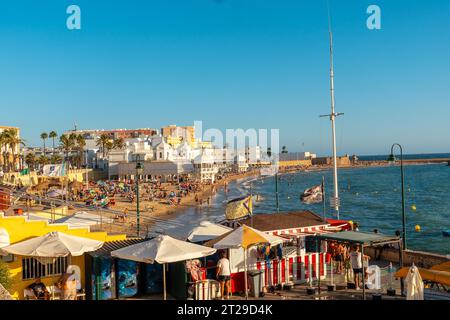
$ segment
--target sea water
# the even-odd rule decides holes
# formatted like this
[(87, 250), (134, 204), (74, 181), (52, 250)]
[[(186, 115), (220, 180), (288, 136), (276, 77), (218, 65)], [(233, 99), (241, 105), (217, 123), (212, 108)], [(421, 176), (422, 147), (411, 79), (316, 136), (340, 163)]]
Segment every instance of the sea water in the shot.
[[(429, 164), (425, 165), (404, 165), (405, 185), (407, 248), (445, 254), (450, 254), (450, 237), (443, 237), (442, 230), (450, 228), (450, 167), (443, 164)], [(379, 232), (391, 235), (402, 228), (402, 211), (400, 166), (396, 166), (338, 169), (341, 205), (339, 218), (358, 222), (360, 231), (372, 232), (377, 228)], [(225, 205), (228, 200), (247, 194), (259, 195), (262, 201), (254, 201), (254, 214), (276, 214), (275, 178), (273, 176), (264, 178), (239, 180), (229, 184), (229, 192), (225, 194), (223, 190), (218, 191), (210, 205), (188, 207), (181, 213), (168, 217), (172, 221), (171, 225), (157, 223), (150, 230), (172, 234), (181, 238), (186, 237), (190, 230), (204, 220), (215, 222), (224, 218)], [(323, 176), (325, 180), (326, 200), (325, 218), (336, 218), (336, 214), (329, 205), (329, 198), (332, 194), (332, 170), (324, 170), (283, 174), (279, 174), (279, 196), (280, 212), (302, 210), (309, 210), (323, 216), (323, 204), (305, 204), (300, 201), (300, 194), (309, 187), (321, 184)], [(420, 225), (421, 232), (415, 232), (415, 225)]]

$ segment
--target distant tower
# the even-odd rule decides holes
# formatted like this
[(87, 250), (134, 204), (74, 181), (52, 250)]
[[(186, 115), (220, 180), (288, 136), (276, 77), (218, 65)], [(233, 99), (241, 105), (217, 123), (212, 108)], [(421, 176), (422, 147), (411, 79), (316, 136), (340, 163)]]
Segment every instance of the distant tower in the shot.
[(74, 130), (76, 133), (77, 129), (77, 125), (78, 127), (76, 120), (74, 123)]

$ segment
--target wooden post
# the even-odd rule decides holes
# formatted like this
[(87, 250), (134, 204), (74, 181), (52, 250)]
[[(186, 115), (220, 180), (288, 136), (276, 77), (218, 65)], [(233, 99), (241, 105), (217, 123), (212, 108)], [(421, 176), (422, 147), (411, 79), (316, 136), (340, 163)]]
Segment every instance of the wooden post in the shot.
[(164, 294), (164, 300), (167, 300), (166, 287), (166, 264), (163, 264), (163, 278)]
[(364, 244), (361, 244), (361, 252), (362, 270), (362, 290), (363, 300), (367, 299), (366, 298), (365, 287), (365, 277), (364, 260)]

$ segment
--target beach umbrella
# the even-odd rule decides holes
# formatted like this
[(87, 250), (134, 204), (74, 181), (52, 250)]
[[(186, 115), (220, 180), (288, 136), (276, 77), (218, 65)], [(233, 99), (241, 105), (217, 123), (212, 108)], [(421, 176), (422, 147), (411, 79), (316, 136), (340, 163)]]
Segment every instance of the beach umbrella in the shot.
[(81, 211), (75, 213), (72, 215), (65, 216), (55, 221), (55, 223), (64, 223), (68, 224), (72, 227), (87, 227), (104, 223), (109, 223), (109, 224), (114, 222), (114, 218), (102, 217), (101, 215), (89, 213), (87, 212)]
[(408, 275), (407, 275), (405, 280), (406, 288), (406, 299), (409, 300), (424, 300), (424, 285), (418, 268), (413, 264), (409, 270)]
[(211, 255), (215, 253), (216, 249), (211, 248), (183, 241), (171, 237), (167, 235), (159, 235), (153, 239), (116, 250), (111, 252), (111, 256), (118, 258), (123, 259), (152, 264), (156, 262), (163, 265), (164, 300), (166, 300), (166, 273), (165, 275), (166, 264), (169, 263), (194, 259)]
[(5, 289), (1, 283), (0, 284), (0, 300), (13, 300), (13, 299), (10, 293)]
[(69, 255), (76, 256), (80, 256), (87, 252), (94, 251), (102, 247), (103, 243), (104, 242), (81, 237), (69, 235), (61, 232), (51, 232), (37, 237), (4, 247), (0, 249), (0, 253), (6, 254), (11, 254), (25, 256), (40, 258), (49, 258), (64, 257)]
[(248, 248), (254, 245), (261, 244), (261, 243), (276, 244), (282, 243), (285, 240), (276, 236), (269, 235), (265, 233), (250, 227), (244, 224), (238, 228), (220, 237), (215, 241), (213, 240), (214, 243), (210, 242), (214, 248), (219, 249), (239, 248), (243, 248), (244, 252), (244, 271), (245, 291), (246, 299), (248, 299), (247, 284), (248, 281), (247, 276), (247, 252)]
[(228, 227), (218, 224), (213, 223), (208, 221), (202, 221), (200, 225), (192, 229), (188, 235), (187, 240), (194, 242), (201, 242), (211, 240), (231, 231), (232, 229)]

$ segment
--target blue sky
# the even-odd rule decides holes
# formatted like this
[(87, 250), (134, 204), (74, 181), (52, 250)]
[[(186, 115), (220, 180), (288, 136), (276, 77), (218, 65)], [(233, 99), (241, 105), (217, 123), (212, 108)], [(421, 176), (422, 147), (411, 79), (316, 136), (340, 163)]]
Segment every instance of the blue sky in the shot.
[[(306, 149), (322, 154), (330, 154), (330, 122), (317, 116), (330, 111), (327, 9), (326, 0), (258, 0), (238, 0), (64, 1), (25, 1), (17, 0), (0, 3), (0, 125), (14, 125), (22, 128), (24, 138), (31, 144), (39, 144), (39, 132), (54, 130), (62, 131), (73, 127), (74, 120), (82, 128), (108, 128), (159, 127), (169, 124), (187, 125), (202, 119), (204, 128), (280, 128), (281, 141), (291, 152)], [(339, 153), (374, 154), (387, 153), (393, 141), (402, 143), (406, 153), (449, 152), (450, 91), (448, 87), (450, 71), (450, 4), (448, 0), (420, 1), (388, 0), (331, 0), (335, 48), (335, 72), (336, 110), (346, 114), (337, 122), (337, 138)], [(366, 9), (371, 4), (378, 4), (382, 11), (382, 30), (369, 30), (366, 26)], [(81, 7), (82, 30), (66, 29), (66, 9), (72, 3)]]

